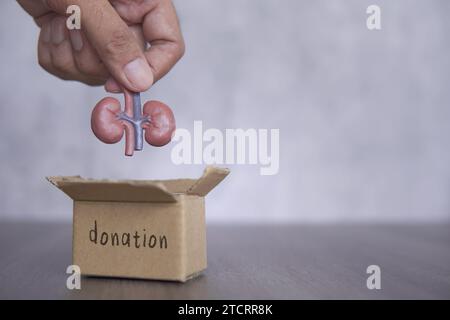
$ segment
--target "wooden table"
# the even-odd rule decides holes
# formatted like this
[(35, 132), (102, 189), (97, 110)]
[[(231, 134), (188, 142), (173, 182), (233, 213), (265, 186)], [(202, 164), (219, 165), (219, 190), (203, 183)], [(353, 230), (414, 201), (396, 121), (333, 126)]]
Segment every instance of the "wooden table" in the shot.
[[(274, 226), (208, 226), (208, 269), (202, 276), (184, 284), (168, 282), (82, 277), (82, 289), (71, 291), (66, 288), (66, 267), (71, 264), (71, 226), (56, 224), (8, 223), (2, 222), (0, 226), (0, 298), (77, 299), (135, 299), (363, 299), (402, 298), (413, 299), (450, 298), (450, 225), (398, 226), (341, 226), (324, 225)], [(381, 290), (368, 290), (366, 284), (366, 268), (370, 265), (378, 265), (381, 269)]]

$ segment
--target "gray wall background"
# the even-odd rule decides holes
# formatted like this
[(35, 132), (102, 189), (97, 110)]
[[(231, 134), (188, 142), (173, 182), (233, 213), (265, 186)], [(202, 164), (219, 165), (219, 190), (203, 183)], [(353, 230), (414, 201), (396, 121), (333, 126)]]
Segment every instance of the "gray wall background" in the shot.
[[(450, 220), (450, 91), (450, 42), (450, 2), (446, 0), (365, 1), (361, 0), (189, 0), (176, 3), (187, 45), (186, 55), (171, 73), (144, 95), (145, 99), (154, 98), (167, 102), (175, 111), (179, 127), (192, 128), (193, 120), (203, 120), (205, 127), (228, 128), (281, 128), (280, 173), (274, 176), (260, 176), (258, 166), (231, 166), (232, 174), (220, 187), (208, 196), (208, 222), (240, 222), (438, 222)], [(0, 1), (0, 77), (2, 104), (0, 108), (0, 220), (71, 220), (72, 202), (44, 180), (46, 175), (77, 175), (101, 178), (160, 178), (195, 177), (201, 174), (204, 166), (175, 166), (170, 161), (170, 148), (158, 149), (149, 148), (131, 159), (123, 157), (123, 144), (108, 146), (97, 141), (90, 130), (90, 113), (94, 104), (105, 95), (103, 89), (58, 80), (41, 71), (36, 61), (37, 27), (14, 1)], [(370, 3), (382, 6), (382, 31), (367, 31), (365, 10)]]

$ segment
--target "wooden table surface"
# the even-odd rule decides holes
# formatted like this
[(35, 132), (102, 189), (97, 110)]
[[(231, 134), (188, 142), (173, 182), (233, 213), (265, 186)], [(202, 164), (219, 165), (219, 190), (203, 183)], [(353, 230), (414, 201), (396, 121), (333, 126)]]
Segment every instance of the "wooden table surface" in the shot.
[[(71, 264), (71, 226), (54, 224), (26, 224), (1, 222), (0, 227), (0, 298), (37, 299), (272, 299), (398, 299), (450, 299), (450, 225), (400, 226), (308, 226), (208, 226), (208, 268), (203, 275), (184, 284), (169, 282), (82, 277), (81, 290), (70, 291), (66, 287), (66, 267)], [(381, 269), (381, 290), (368, 290), (366, 284), (366, 268), (370, 265), (378, 265)]]

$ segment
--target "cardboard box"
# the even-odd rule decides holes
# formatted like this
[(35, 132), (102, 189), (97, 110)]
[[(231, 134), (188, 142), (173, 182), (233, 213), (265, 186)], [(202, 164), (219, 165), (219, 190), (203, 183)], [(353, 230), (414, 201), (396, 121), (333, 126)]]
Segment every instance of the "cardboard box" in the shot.
[(47, 177), (50, 182), (74, 200), (73, 219), (73, 264), (79, 266), (83, 275), (185, 281), (201, 273), (207, 266), (206, 249), (205, 196), (229, 174), (228, 169), (207, 167), (200, 179), (184, 179), (160, 181), (148, 181), (128, 180), (122, 181), (85, 179), (80, 177)]

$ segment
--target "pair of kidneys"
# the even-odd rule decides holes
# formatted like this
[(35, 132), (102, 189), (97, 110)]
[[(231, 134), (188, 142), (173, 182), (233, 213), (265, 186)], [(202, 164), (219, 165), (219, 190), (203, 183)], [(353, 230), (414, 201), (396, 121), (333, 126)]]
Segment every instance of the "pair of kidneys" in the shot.
[(139, 93), (132, 93), (124, 89), (125, 105), (123, 112), (119, 100), (109, 97), (105, 98), (98, 102), (92, 113), (91, 122), (92, 130), (97, 138), (103, 142), (109, 144), (113, 144), (119, 142), (125, 133), (125, 155), (132, 156), (134, 152), (142, 150), (144, 140), (151, 145), (159, 147), (165, 145), (170, 142), (176, 127), (175, 120), (172, 110), (168, 106), (161, 102), (157, 101), (150, 101), (145, 103), (142, 110), (140, 95)]

